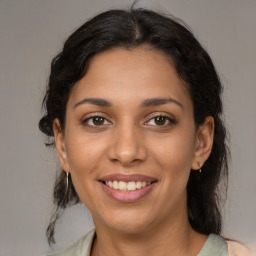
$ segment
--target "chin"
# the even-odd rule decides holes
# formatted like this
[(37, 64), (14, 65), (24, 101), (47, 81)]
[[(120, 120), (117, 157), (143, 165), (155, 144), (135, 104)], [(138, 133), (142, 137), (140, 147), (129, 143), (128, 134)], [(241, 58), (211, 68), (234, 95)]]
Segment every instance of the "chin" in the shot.
[(134, 223), (134, 220), (133, 223), (129, 222), (131, 223), (125, 222), (127, 223), (116, 223), (110, 226), (110, 228), (114, 229), (114, 230), (123, 234), (129, 235), (133, 235), (145, 232), (146, 231), (149, 229), (149, 225), (148, 225), (145, 223)]
[(124, 212), (120, 211), (118, 213), (114, 213), (107, 216), (102, 216), (103, 218), (102, 220), (107, 227), (118, 232), (126, 234), (138, 234), (148, 230), (153, 226), (156, 218), (154, 218), (148, 214), (137, 212), (139, 211), (129, 211), (129, 210)]

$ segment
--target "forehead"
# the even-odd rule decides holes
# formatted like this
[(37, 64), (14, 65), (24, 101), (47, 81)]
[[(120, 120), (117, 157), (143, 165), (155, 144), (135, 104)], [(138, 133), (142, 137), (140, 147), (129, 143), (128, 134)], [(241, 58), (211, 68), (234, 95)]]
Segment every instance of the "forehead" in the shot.
[(171, 60), (162, 52), (145, 47), (139, 47), (129, 50), (121, 48), (116, 48), (97, 54), (91, 59), (85, 76), (79, 81), (75, 85), (70, 96), (72, 102), (78, 101), (87, 96), (96, 97), (104, 97), (120, 103), (127, 102), (135, 103), (135, 99), (140, 100), (147, 98), (160, 97), (170, 97), (175, 98), (180, 101), (190, 101), (190, 97), (188, 92), (187, 87), (177, 74), (177, 73)]

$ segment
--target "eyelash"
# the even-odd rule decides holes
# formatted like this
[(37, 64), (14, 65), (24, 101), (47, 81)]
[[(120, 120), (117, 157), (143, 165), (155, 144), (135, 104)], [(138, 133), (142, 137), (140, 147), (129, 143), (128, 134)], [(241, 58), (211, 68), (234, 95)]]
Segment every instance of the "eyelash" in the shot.
[[(158, 115), (153, 117), (149, 119), (150, 120), (145, 123), (151, 122), (149, 121), (156, 119), (157, 117), (161, 117), (165, 118), (165, 121), (169, 121), (169, 124), (165, 125), (166, 124), (162, 125), (154, 125), (152, 126), (157, 126), (161, 128), (165, 128), (170, 125), (172, 124), (176, 124), (176, 120), (175, 119), (170, 117), (170, 116), (164, 114), (160, 114)], [(104, 118), (102, 119), (107, 120), (106, 118), (100, 115), (96, 115), (89, 117), (82, 121), (82, 124), (88, 127), (97, 129), (102, 128), (102, 126), (105, 124), (101, 125), (88, 125), (88, 121), (91, 120), (93, 120), (95, 118)]]

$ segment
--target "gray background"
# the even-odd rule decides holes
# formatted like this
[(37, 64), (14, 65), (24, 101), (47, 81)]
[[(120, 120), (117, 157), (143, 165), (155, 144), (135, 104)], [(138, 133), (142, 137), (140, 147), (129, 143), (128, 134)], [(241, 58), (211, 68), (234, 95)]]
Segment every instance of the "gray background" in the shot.
[[(132, 1), (110, 0), (33, 0), (0, 0), (0, 164), (1, 168), (0, 179), (1, 192), (0, 197), (0, 255), (16, 256), (44, 255), (49, 249), (43, 236), (52, 207), (51, 198), (54, 177), (58, 162), (54, 151), (45, 148), (43, 144), (45, 138), (38, 130), (37, 126), (40, 115), (40, 107), (49, 71), (50, 61), (61, 47), (64, 40), (73, 30), (95, 14), (107, 9), (129, 7)], [(224, 234), (256, 248), (256, 172), (255, 168), (256, 144), (256, 99), (255, 71), (256, 61), (256, 0), (250, 0), (163, 0), (161, 1), (140, 1), (137, 6), (149, 7), (169, 12), (187, 22), (195, 34), (211, 55), (225, 87), (224, 101), (226, 118), (231, 136), (232, 162), (230, 172), (228, 200), (224, 209)], [(81, 205), (67, 211), (57, 226), (57, 243), (55, 250), (70, 245), (91, 228), (92, 224), (88, 211)]]

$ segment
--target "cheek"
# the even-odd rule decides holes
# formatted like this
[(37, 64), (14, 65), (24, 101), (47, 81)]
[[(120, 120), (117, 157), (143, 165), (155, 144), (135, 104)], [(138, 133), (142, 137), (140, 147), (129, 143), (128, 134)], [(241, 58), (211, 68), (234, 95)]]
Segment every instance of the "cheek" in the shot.
[(68, 164), (70, 168), (71, 176), (74, 185), (77, 193), (82, 201), (87, 205), (89, 204), (90, 192), (94, 190), (94, 188), (96, 181), (97, 170), (99, 169), (100, 159), (102, 159), (103, 153), (103, 148), (106, 143), (96, 143), (95, 138), (93, 140), (89, 137), (79, 133), (72, 133), (77, 135), (68, 137), (66, 144)]
[(194, 138), (191, 133), (184, 130), (185, 131), (180, 131), (176, 133), (170, 134), (161, 140), (163, 143), (153, 143), (158, 146), (152, 147), (153, 153), (151, 154), (155, 156), (156, 162), (160, 165), (164, 173), (171, 175), (178, 176), (183, 173), (184, 174), (189, 174), (191, 168), (194, 151)]
[(68, 162), (70, 167), (71, 177), (76, 191), (78, 195), (82, 202), (86, 205), (88, 209), (92, 211), (93, 207), (92, 198), (94, 197), (94, 193), (97, 193), (96, 178), (100, 163), (99, 159), (102, 159), (103, 149), (104, 143), (96, 143), (94, 138), (93, 140), (89, 137), (75, 132), (76, 136), (69, 137), (66, 143)]
[(87, 135), (76, 133), (75, 136), (69, 137), (66, 142), (66, 146), (69, 165), (71, 170), (80, 171), (84, 171), (82, 172), (86, 174), (86, 170), (90, 170), (97, 162), (96, 159), (98, 159), (102, 153), (105, 144), (103, 143), (99, 143), (99, 141), (94, 139), (96, 138), (95, 137), (91, 138)]

